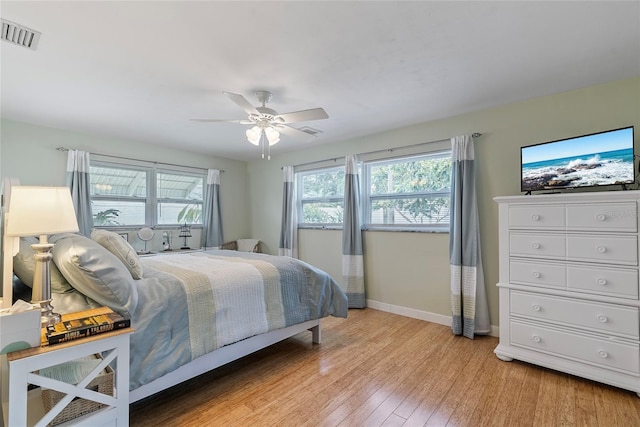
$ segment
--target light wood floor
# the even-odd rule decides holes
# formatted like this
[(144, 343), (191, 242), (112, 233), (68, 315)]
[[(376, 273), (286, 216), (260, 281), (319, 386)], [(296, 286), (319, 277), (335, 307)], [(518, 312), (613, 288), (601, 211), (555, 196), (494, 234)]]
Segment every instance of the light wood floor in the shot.
[(131, 405), (130, 418), (132, 426), (416, 426), (640, 426), (640, 399), (634, 393), (520, 362), (502, 362), (492, 354), (498, 339), (490, 337), (481, 337), (474, 340), (453, 336), (447, 327), (370, 309), (350, 310), (348, 319), (323, 319), (323, 343), (312, 346), (310, 333), (303, 333), (210, 373)]

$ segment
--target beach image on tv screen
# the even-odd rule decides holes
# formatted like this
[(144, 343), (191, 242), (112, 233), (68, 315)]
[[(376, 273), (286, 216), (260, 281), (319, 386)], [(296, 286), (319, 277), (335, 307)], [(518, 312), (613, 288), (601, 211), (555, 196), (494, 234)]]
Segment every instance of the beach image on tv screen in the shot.
[(634, 182), (633, 128), (627, 128), (618, 130), (526, 147), (521, 149), (522, 163), (522, 190), (527, 191), (621, 184), (629, 184)]

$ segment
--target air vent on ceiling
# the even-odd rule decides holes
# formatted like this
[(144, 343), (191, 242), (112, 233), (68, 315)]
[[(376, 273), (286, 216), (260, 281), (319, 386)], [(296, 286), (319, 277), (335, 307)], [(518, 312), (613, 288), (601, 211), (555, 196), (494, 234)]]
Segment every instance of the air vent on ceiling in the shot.
[(41, 33), (28, 28), (3, 19), (1, 19), (2, 28), (1, 39), (8, 42), (35, 50), (37, 46)]
[(299, 129), (299, 130), (306, 133), (314, 136), (320, 133), (323, 133), (320, 130), (312, 128), (308, 126), (304, 126), (300, 128)]

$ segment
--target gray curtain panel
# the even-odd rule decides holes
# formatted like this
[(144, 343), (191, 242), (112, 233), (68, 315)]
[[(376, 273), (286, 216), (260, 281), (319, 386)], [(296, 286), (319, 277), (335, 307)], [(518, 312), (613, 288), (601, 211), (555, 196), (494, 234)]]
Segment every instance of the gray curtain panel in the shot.
[(93, 226), (93, 220), (91, 207), (90, 190), (90, 153), (77, 150), (69, 150), (67, 164), (67, 184), (70, 189), (75, 210), (80, 233), (88, 237), (90, 237)]
[(453, 333), (473, 339), (474, 334), (489, 334), (491, 329), (483, 275), (475, 184), (474, 145), (473, 137), (465, 135), (452, 138), (452, 164), (450, 218), (450, 253), (452, 328)]
[(360, 190), (356, 155), (347, 155), (346, 160), (344, 202), (344, 215), (342, 241), (343, 249), (343, 286), (347, 295), (349, 308), (362, 308), (366, 307), (364, 280), (362, 233), (360, 214)]
[(282, 218), (280, 238), (279, 249), (279, 255), (298, 258), (297, 237), (296, 203), (295, 196), (294, 173), (294, 166), (285, 166), (283, 169), (283, 191), (282, 214)]
[(203, 223), (202, 246), (207, 247), (218, 247), (223, 244), (222, 220), (221, 216), (220, 195), (220, 171), (216, 169), (208, 169), (207, 180), (204, 194), (203, 217)]

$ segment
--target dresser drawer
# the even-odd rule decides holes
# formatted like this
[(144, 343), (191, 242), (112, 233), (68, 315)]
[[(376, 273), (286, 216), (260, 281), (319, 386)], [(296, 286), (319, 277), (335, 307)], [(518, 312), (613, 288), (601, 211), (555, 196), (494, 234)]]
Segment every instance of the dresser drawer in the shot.
[(568, 265), (567, 268), (567, 288), (571, 290), (590, 291), (596, 293), (633, 299), (637, 300), (639, 296), (638, 289), (638, 271), (629, 269), (604, 268)]
[(583, 204), (567, 205), (567, 230), (609, 231), (633, 232), (637, 231), (637, 207), (636, 203), (622, 203), (600, 204)]
[(636, 374), (640, 373), (640, 350), (637, 344), (626, 344), (579, 334), (568, 333), (563, 331), (511, 321), (510, 328), (511, 344), (532, 349), (561, 357), (580, 360), (592, 364), (624, 371), (632, 372)]
[(524, 292), (510, 291), (511, 314), (517, 316), (524, 316), (538, 320), (555, 322), (562, 325), (584, 328), (608, 334), (634, 338), (639, 338), (640, 319), (637, 307), (618, 306), (575, 299), (571, 299)]
[(638, 260), (637, 253), (637, 236), (616, 236), (570, 235), (567, 238), (567, 259), (571, 260), (630, 265), (637, 265)]
[(538, 257), (538, 258), (565, 259), (565, 235), (555, 235), (539, 233), (510, 233), (510, 255), (515, 256)]
[(530, 206), (510, 206), (509, 211), (509, 224), (510, 228), (541, 229), (541, 228), (550, 229), (565, 229), (565, 210), (563, 205), (558, 206), (544, 205), (532, 205)]
[(512, 283), (539, 286), (543, 286), (566, 287), (566, 270), (565, 265), (555, 264), (549, 264), (538, 262), (533, 262), (514, 260), (510, 260), (510, 282)]

